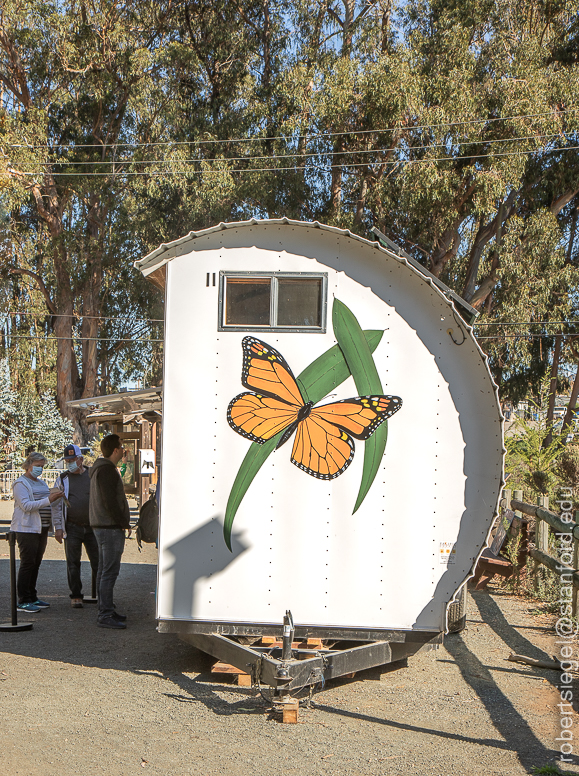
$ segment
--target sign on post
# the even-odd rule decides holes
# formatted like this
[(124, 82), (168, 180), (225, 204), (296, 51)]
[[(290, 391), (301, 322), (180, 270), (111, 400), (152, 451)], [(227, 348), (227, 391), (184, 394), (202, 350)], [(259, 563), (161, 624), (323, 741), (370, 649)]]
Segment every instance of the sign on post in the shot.
[(152, 475), (155, 471), (155, 451), (152, 449), (140, 449), (140, 475)]

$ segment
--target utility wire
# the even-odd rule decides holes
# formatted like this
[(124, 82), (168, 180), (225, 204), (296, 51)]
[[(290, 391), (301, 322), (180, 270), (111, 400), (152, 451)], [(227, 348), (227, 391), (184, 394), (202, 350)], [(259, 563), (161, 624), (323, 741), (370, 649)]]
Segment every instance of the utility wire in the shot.
[(130, 338), (114, 338), (84, 337), (73, 335), (71, 337), (49, 336), (17, 335), (3, 332), (4, 338), (9, 339), (42, 340), (45, 342), (50, 342), (60, 340), (71, 341), (69, 340), (82, 341), (113, 342), (154, 342), (163, 343), (164, 339)]
[[(262, 160), (281, 159), (327, 157), (350, 155), (378, 154), (392, 149), (388, 148), (367, 149), (320, 152), (279, 154), (264, 156), (250, 156), (206, 158), (202, 157), (183, 159), (148, 159), (120, 158), (85, 161), (74, 161), (56, 158), (50, 161), (36, 163), (42, 166), (50, 166), (54, 165), (63, 166), (95, 166), (134, 163), (139, 165), (144, 164), (180, 164), (200, 162), (230, 162), (249, 161), (254, 162)], [(486, 145), (504, 143), (516, 143), (528, 140), (542, 140), (562, 137), (560, 133), (536, 136), (526, 136), (498, 139), (482, 139), (451, 143), (453, 147), (472, 145)], [(423, 151), (437, 148), (448, 148), (448, 143), (435, 143), (427, 145), (404, 146), (402, 151), (419, 150)], [(536, 152), (543, 149), (535, 149), (529, 152)]]
[[(95, 319), (115, 321), (126, 321), (127, 316), (88, 316), (78, 313), (68, 314), (17, 312), (8, 312), (10, 313), (0, 314), (0, 318), (27, 316), (36, 318), (55, 317), (63, 317), (67, 318), (76, 317), (83, 319)], [(579, 325), (579, 321), (567, 320), (554, 321), (542, 320), (537, 321), (533, 320), (526, 321), (482, 321), (473, 323), (473, 327), (488, 326), (513, 326), (556, 325)], [(141, 318), (132, 320), (133, 323), (142, 322), (155, 322), (164, 323), (164, 319), (153, 319)]]
[(530, 321), (497, 322), (486, 321), (476, 322), (472, 326), (499, 326), (522, 325), (540, 325), (563, 324), (574, 325), (579, 323), (579, 321), (534, 321), (530, 320)]
[[(501, 157), (526, 156), (538, 153), (548, 154), (553, 153), (560, 153), (579, 149), (579, 145), (561, 148), (545, 149), (529, 151), (501, 152), (494, 154), (472, 155), (440, 157), (413, 160), (405, 159), (390, 160), (359, 163), (346, 163), (342, 165), (334, 165), (326, 169), (318, 167), (319, 171), (328, 175), (333, 167), (342, 166), (349, 169), (369, 166), (373, 164), (380, 166), (395, 166), (425, 164), (431, 164), (435, 162), (455, 162), (461, 160), (477, 160)], [(75, 173), (51, 171), (51, 176), (84, 177), (100, 177), (108, 175), (115, 176), (148, 176), (155, 177), (182, 174), (187, 175), (197, 175), (243, 173), (253, 173), (295, 171), (295, 166), (286, 167), (231, 168), (196, 170), (191, 169), (183, 170), (175, 170), (135, 172), (116, 171)], [(39, 173), (21, 172), (21, 175), (34, 176)]]
[[(84, 315), (79, 313), (63, 314), (49, 313), (9, 312), (10, 313), (0, 314), (0, 318), (17, 317), (24, 316), (37, 318), (54, 317), (74, 318), (108, 320), (119, 320), (126, 321), (128, 316), (98, 316)], [(134, 319), (130, 322), (136, 323), (139, 322), (157, 322), (164, 323), (164, 319), (153, 319), (141, 318), (139, 319)]]
[[(465, 126), (486, 124), (501, 121), (506, 121), (553, 116), (577, 112), (579, 108), (570, 108), (553, 110), (534, 114), (523, 114), (489, 118), (406, 126), (367, 130), (352, 130), (312, 134), (292, 135), (283, 135), (266, 137), (258, 136), (242, 138), (197, 140), (187, 141), (161, 141), (149, 143), (133, 142), (117, 142), (113, 144), (100, 143), (90, 144), (78, 144), (70, 143), (59, 146), (61, 148), (95, 148), (99, 149), (121, 147), (148, 147), (170, 145), (202, 145), (232, 143), (261, 142), (279, 140), (317, 139), (322, 138), (341, 137), (351, 135), (359, 135), (376, 134), (433, 129), (442, 127)], [(46, 145), (24, 144), (6, 144), (6, 147), (25, 148), (44, 148)]]
[[(538, 339), (545, 339), (551, 336), (547, 334), (521, 333), (515, 334), (502, 334), (500, 338), (511, 339), (519, 339), (523, 340)], [(477, 340), (496, 340), (498, 336), (482, 336), (474, 335)]]

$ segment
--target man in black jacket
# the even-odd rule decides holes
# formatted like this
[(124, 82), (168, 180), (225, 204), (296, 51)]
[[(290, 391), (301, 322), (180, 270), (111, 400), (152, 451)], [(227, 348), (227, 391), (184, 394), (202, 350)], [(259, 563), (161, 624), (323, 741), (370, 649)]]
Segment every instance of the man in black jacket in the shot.
[(113, 596), (114, 586), (119, 573), (125, 541), (125, 529), (131, 536), (130, 521), (130, 512), (123, 485), (117, 466), (123, 455), (124, 450), (118, 434), (111, 434), (101, 439), (101, 451), (104, 457), (97, 459), (90, 471), (91, 485), (90, 489), (89, 520), (98, 544), (99, 552), (99, 563), (97, 579), (97, 593), (99, 601), (97, 624), (101, 627), (120, 629), (126, 628), (126, 616), (116, 613)]

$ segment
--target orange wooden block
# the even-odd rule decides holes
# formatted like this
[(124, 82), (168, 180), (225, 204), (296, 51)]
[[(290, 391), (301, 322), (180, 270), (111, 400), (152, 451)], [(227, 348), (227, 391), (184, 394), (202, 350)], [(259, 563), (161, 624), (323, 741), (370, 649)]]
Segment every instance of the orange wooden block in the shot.
[(288, 723), (293, 724), (298, 723), (299, 709), (299, 703), (285, 705), (282, 712), (282, 719), (283, 723)]
[(228, 664), (218, 661), (212, 666), (211, 671), (213, 673), (226, 674), (245, 675), (250, 676), (247, 673), (242, 671), (238, 668), (230, 664)]
[(237, 674), (240, 672), (239, 669), (232, 665), (218, 661), (212, 666), (211, 671), (213, 673)]
[(251, 687), (252, 679), (251, 675), (244, 673), (238, 673), (236, 678), (238, 686), (247, 687)]

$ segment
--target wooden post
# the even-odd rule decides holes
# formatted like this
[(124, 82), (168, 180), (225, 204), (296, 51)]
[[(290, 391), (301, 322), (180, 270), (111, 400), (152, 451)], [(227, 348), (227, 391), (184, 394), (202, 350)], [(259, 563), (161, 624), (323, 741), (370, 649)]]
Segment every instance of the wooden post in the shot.
[[(579, 541), (573, 534), (573, 566), (574, 570), (578, 570), (579, 566)], [(572, 616), (574, 619), (577, 615), (579, 598), (579, 590), (573, 585), (572, 604)], [(574, 519), (576, 523), (579, 519), (579, 511), (575, 511)]]
[[(536, 538), (535, 543), (538, 550), (548, 553), (549, 541), (549, 527), (546, 522), (537, 517), (536, 520)], [(549, 501), (548, 496), (540, 496), (538, 502), (538, 506), (547, 509), (549, 508)]]
[[(537, 516), (535, 516), (535, 545), (536, 549), (547, 554), (548, 554), (548, 524)], [(538, 594), (539, 590), (539, 580), (538, 573), (540, 562), (535, 559), (533, 567), (534, 585), (535, 592)], [(538, 506), (548, 508), (548, 497), (542, 496), (539, 499)]]
[[(533, 581), (535, 592), (538, 592), (538, 570), (540, 563), (536, 560), (534, 560), (533, 567)], [(523, 491), (519, 490), (515, 490), (513, 495), (515, 501), (523, 501)], [(537, 541), (538, 528), (540, 521), (539, 519), (535, 517), (535, 541)], [(515, 514), (522, 516), (522, 512), (516, 510)]]
[(505, 509), (509, 510), (511, 509), (511, 505), (512, 491), (509, 489), (504, 489), (503, 492), (503, 497), (505, 501)]

